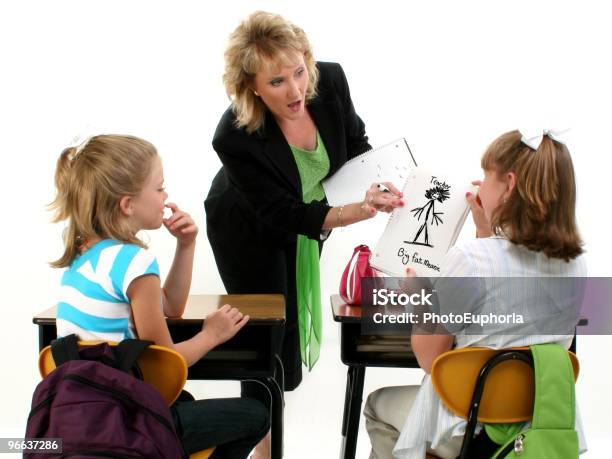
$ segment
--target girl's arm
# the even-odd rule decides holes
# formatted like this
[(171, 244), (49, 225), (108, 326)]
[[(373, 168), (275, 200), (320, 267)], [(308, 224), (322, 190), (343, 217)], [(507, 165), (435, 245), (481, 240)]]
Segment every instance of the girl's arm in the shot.
[[(411, 344), (412, 350), (421, 368), (428, 374), (431, 372), (431, 368), (433, 363), (438, 356), (452, 348), (454, 343), (454, 335), (446, 333), (438, 333), (441, 331), (445, 331), (443, 326), (437, 325), (425, 325), (422, 314), (426, 311), (419, 310), (420, 317), (418, 326), (413, 326), (411, 337)], [(406, 277), (411, 278), (416, 277), (416, 271), (409, 267), (406, 270)], [(408, 282), (405, 287), (408, 289), (410, 285)]]
[(174, 259), (164, 284), (162, 292), (162, 300), (164, 314), (169, 317), (181, 317), (184, 311), (190, 290), (195, 249), (195, 240), (197, 235), (198, 229), (190, 215), (180, 210), (176, 204), (169, 203), (165, 205), (172, 210), (172, 215), (169, 219), (164, 219), (163, 223), (170, 233), (177, 238), (177, 244)]
[(446, 334), (442, 335), (436, 334), (413, 334), (411, 337), (411, 343), (413, 352), (416, 357), (420, 367), (428, 374), (431, 372), (431, 368), (433, 363), (438, 356), (452, 348), (455, 336)]
[(234, 336), (249, 320), (249, 316), (245, 316), (236, 309), (227, 304), (207, 316), (201, 331), (193, 337), (177, 344), (172, 341), (160, 303), (161, 299), (161, 289), (159, 277), (155, 275), (146, 275), (133, 280), (126, 292), (130, 302), (136, 328), (139, 339), (152, 341), (156, 344), (176, 350), (186, 359), (188, 367), (199, 360), (210, 350)]
[(174, 258), (169, 272), (164, 283), (162, 292), (163, 298), (163, 308), (164, 314), (168, 317), (179, 317), (183, 314), (189, 294), (192, 276), (192, 272), (195, 249), (195, 240), (190, 245), (186, 246), (177, 243)]

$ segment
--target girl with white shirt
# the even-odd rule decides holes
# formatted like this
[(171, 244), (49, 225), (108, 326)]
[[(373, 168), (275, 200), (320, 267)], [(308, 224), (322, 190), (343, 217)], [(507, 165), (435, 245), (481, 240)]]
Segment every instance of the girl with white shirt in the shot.
[[(448, 252), (439, 277), (482, 277), (488, 289), (471, 297), (475, 303), (466, 307), (484, 313), (505, 314), (522, 311), (528, 314), (530, 305), (537, 304), (547, 293), (536, 287), (537, 282), (527, 283), (528, 288), (516, 289), (516, 277), (586, 277), (582, 246), (575, 222), (576, 187), (572, 162), (567, 148), (553, 132), (545, 131), (535, 136), (524, 135), (518, 131), (511, 131), (497, 138), (488, 148), (482, 158), (481, 165), (484, 171), (484, 180), (473, 182), (480, 187), (478, 195), (466, 194), (477, 229), (477, 239), (454, 247)], [(450, 412), (442, 403), (435, 392), (429, 375), (434, 359), (454, 347), (480, 346), (496, 349), (553, 342), (570, 347), (573, 327), (563, 330), (564, 335), (535, 334), (527, 321), (524, 330), (514, 327), (510, 336), (502, 328), (476, 336), (451, 330), (454, 334), (412, 334), (412, 347), (419, 364), (426, 374), (420, 386), (385, 387), (370, 394), (364, 409), (366, 425), (372, 444), (371, 459), (396, 458), (424, 458), (426, 451), (441, 458), (455, 458), (459, 454), (466, 421)], [(554, 306), (571, 317), (578, 315), (580, 305), (562, 296)], [(578, 413), (575, 427), (578, 432), (581, 452), (587, 450)], [(500, 294), (510, 288), (512, 295)]]

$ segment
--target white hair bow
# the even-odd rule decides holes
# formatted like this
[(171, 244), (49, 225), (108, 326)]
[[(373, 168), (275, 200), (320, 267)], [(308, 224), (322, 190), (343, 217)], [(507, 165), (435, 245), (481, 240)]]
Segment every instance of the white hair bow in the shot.
[(547, 136), (556, 141), (565, 145), (566, 141), (563, 135), (570, 130), (568, 129), (561, 130), (551, 129), (520, 129), (519, 131), (521, 134), (521, 141), (528, 146), (535, 150), (539, 148), (544, 136)]
[(72, 140), (68, 146), (76, 148), (75, 156), (79, 154), (85, 147), (94, 136), (98, 135), (98, 132), (93, 125), (87, 124)]

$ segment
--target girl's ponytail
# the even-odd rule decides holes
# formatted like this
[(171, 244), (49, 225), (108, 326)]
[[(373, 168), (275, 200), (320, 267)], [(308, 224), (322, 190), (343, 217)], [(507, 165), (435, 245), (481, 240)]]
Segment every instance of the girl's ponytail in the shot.
[(65, 248), (63, 255), (57, 260), (50, 263), (53, 268), (67, 267), (78, 254), (80, 239), (75, 226), (71, 210), (76, 199), (74, 187), (75, 186), (73, 162), (77, 152), (76, 147), (67, 147), (61, 154), (57, 162), (55, 174), (55, 185), (57, 190), (57, 194), (54, 200), (48, 207), (54, 214), (52, 221), (57, 223), (68, 219), (67, 225), (63, 233), (63, 237)]
[(55, 175), (55, 184), (57, 191), (56, 199), (47, 207), (56, 213), (53, 218), (54, 223), (62, 221), (68, 218), (67, 207), (67, 200), (70, 193), (70, 190), (72, 178), (72, 163), (76, 153), (76, 147), (67, 147), (61, 154), (57, 161)]

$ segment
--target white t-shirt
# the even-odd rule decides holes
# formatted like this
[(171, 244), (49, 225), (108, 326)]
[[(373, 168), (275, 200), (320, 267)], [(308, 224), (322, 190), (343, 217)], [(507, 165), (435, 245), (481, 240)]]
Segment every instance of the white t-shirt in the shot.
[[(586, 277), (586, 266), (582, 256), (570, 261), (548, 258), (544, 253), (531, 251), (522, 246), (516, 245), (501, 237), (479, 238), (450, 249), (443, 264), (440, 277), (479, 277), (484, 282), (485, 288), (474, 296), (474, 309), (483, 312), (492, 312), (496, 314), (521, 312), (530, 313), (528, 306), (535, 304), (542, 293), (535, 287), (536, 283), (527, 283), (527, 288), (516, 288), (517, 280), (507, 278), (548, 277)], [(424, 457), (428, 442), (433, 448), (455, 436), (463, 436), (467, 422), (449, 411), (440, 400), (434, 389), (430, 376), (426, 374), (393, 452), (397, 459), (420, 459)], [(534, 334), (533, 330), (521, 330), (519, 326), (515, 335), (492, 332), (488, 335), (469, 334), (463, 330), (458, 330), (456, 337), (456, 348), (477, 346), (498, 349), (545, 343), (557, 343), (569, 349), (573, 335), (569, 334)], [(576, 428), (579, 439), (580, 452), (587, 451), (578, 408), (576, 406)], [(558, 309), (579, 311), (580, 304), (557, 304)], [(440, 298), (440, 304), (444, 304), (444, 298)]]

